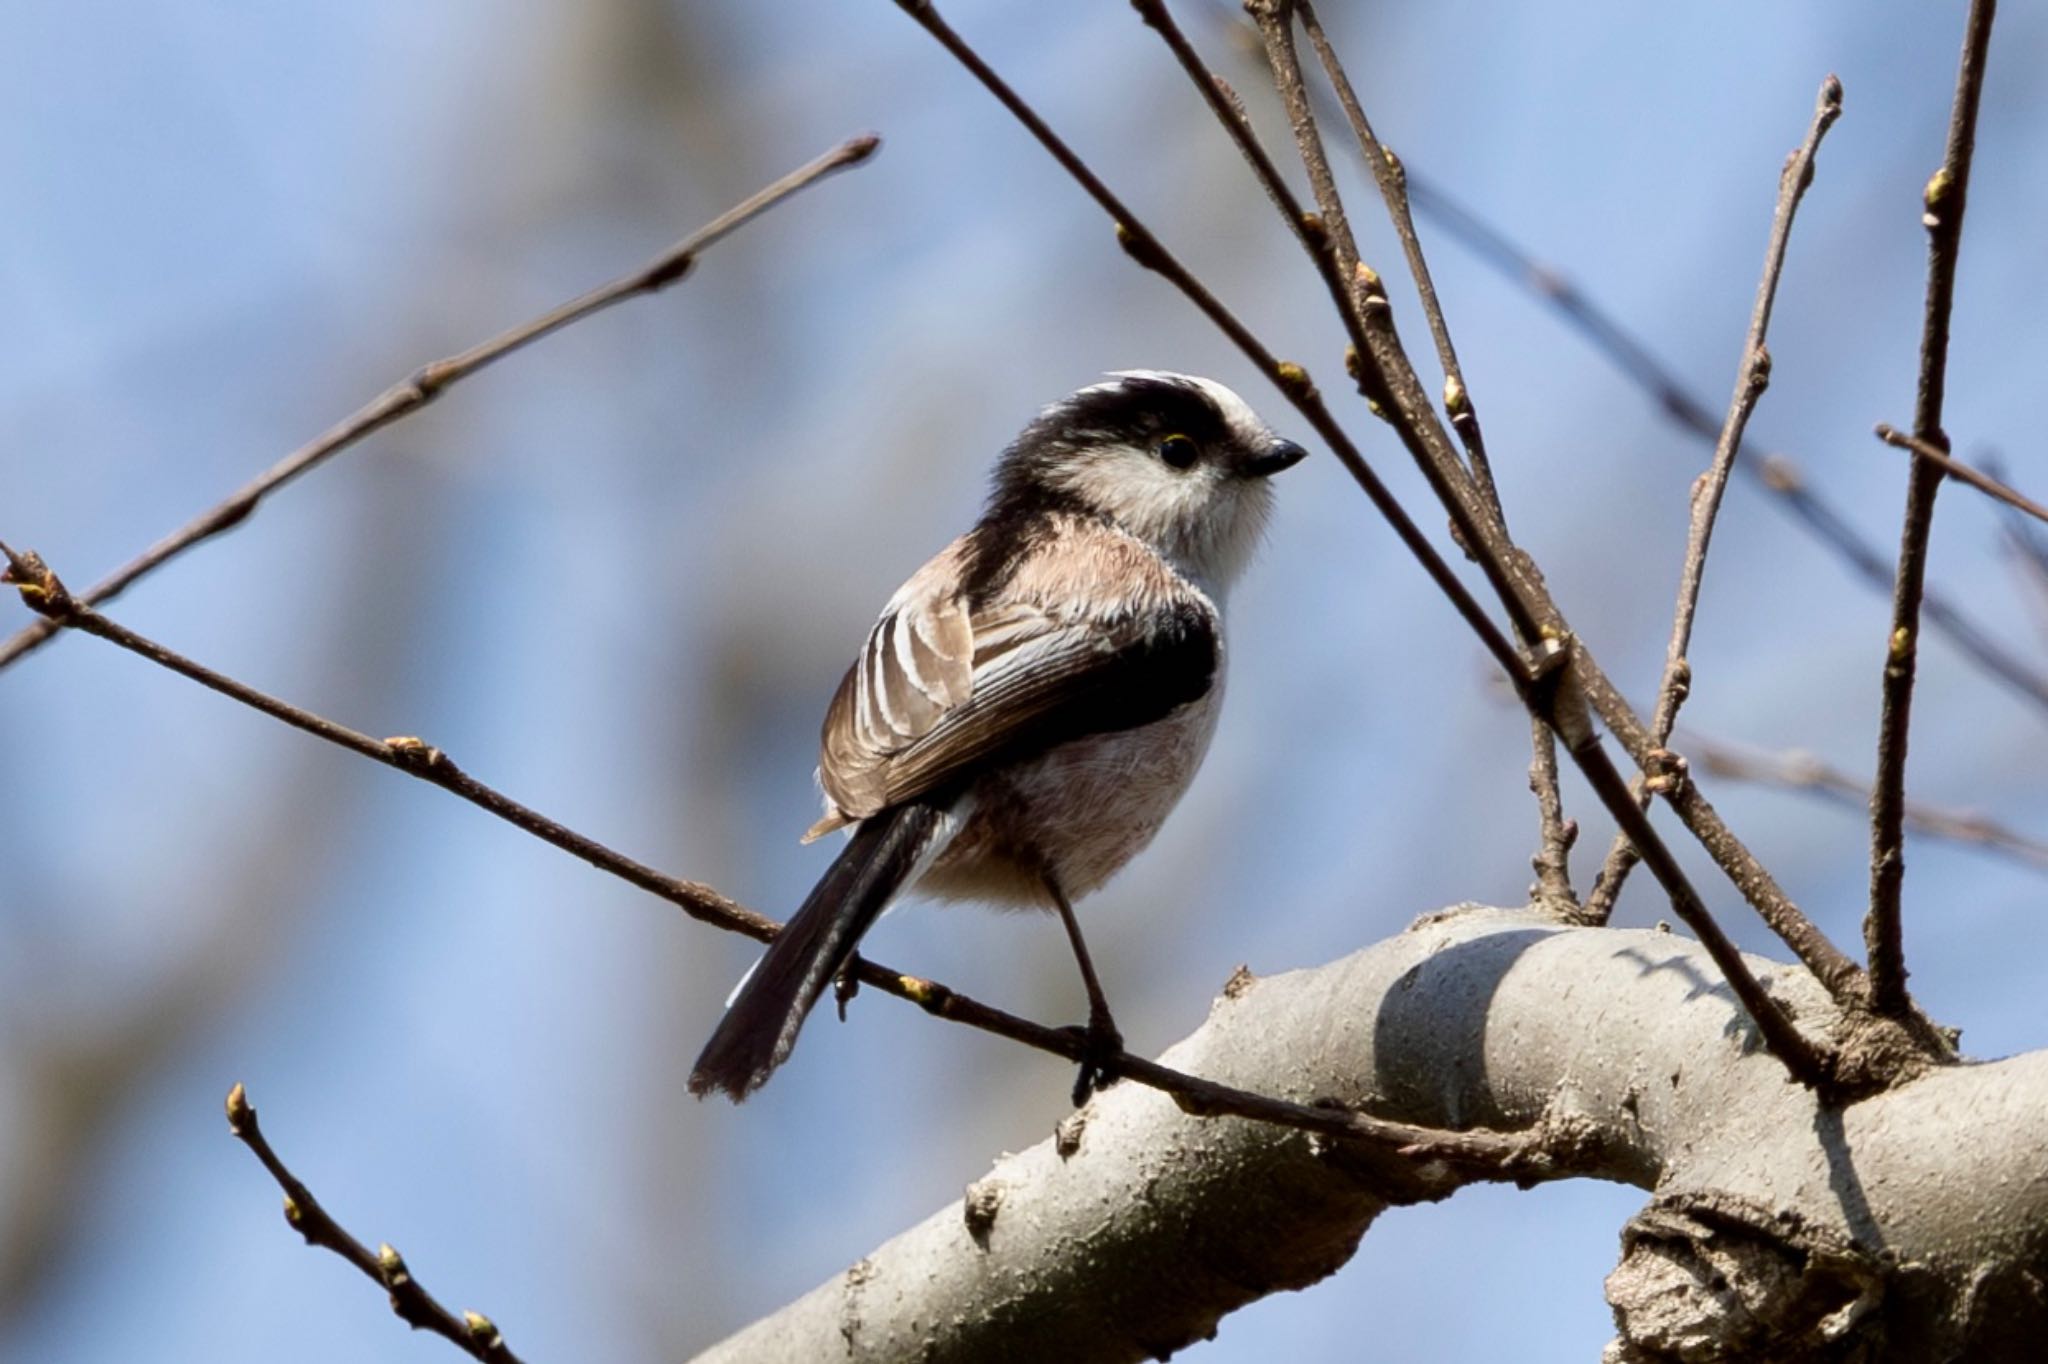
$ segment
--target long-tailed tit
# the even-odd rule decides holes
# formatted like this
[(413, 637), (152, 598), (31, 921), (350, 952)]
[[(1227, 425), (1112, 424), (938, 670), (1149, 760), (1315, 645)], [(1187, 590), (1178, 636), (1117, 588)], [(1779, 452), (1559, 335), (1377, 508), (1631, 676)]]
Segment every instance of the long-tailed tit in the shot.
[(1272, 500), (1266, 478), (1300, 461), (1303, 448), (1275, 435), (1234, 392), (1210, 380), (1149, 370), (1119, 373), (1046, 409), (1001, 456), (982, 519), (910, 578), (887, 604), (825, 714), (819, 772), (826, 812), (805, 840), (848, 827), (852, 837), (735, 996), (691, 1073), (689, 1089), (745, 1098), (788, 1057), (805, 1018), (882, 911), (907, 887), (940, 897), (1055, 908), (1065, 924), (1091, 1000), (1088, 1044), (1075, 1101), (1108, 1075), (1105, 1064), (1122, 1046), (1071, 908), (1150, 842), (1198, 769), (1214, 729), (1225, 676), (1221, 602), (1259, 539)]

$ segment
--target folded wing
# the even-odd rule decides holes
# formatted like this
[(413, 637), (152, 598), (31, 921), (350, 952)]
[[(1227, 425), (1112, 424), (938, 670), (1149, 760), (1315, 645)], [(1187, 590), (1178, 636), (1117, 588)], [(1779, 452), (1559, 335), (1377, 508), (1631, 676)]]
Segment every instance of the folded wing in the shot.
[(1218, 643), (1213, 610), (1197, 598), (1161, 605), (1143, 614), (1101, 619), (1056, 617), (1034, 606), (1011, 603), (971, 613), (960, 598), (912, 600), (891, 602), (835, 695), (824, 723), (820, 777), (837, 812), (812, 829), (811, 837), (975, 774), (1082, 736), (1143, 726), (1206, 694), (1214, 682)]

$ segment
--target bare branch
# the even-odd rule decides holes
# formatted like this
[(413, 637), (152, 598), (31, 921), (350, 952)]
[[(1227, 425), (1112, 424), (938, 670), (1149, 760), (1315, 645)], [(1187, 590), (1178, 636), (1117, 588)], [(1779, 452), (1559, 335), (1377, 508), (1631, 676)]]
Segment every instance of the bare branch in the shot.
[[(2044, 637), (2048, 637), (2048, 535), (2015, 509), (2004, 512), (2002, 542), (2031, 605)], [(2000, 481), (2010, 484), (2001, 459), (1994, 453), (1988, 453), (1980, 459), (1985, 471)]]
[(1416, 287), (1444, 376), (1444, 406), (1467, 451), (1474, 479), (1483, 497), (1499, 515), (1501, 506), (1488, 461), (1470, 388), (1466, 383), (1409, 207), (1405, 169), (1393, 150), (1378, 141), (1346, 72), (1308, 0), (1293, 0), (1293, 6), (1328, 78), (1358, 144), (1359, 156), (1378, 186)]
[[(1342, 63), (1308, 0), (1295, 0), (1295, 9), (1351, 127), (1361, 158), (1373, 175), (1406, 258), (1438, 356), (1444, 380), (1444, 408), (1465, 449), (1473, 480), (1483, 502), (1505, 529), (1506, 518), (1486, 449), (1475, 402), (1462, 371), (1410, 210), (1405, 169), (1393, 150), (1378, 141)], [(1554, 735), (1540, 717), (1532, 717), (1530, 785), (1539, 807), (1539, 848), (1531, 863), (1538, 877), (1534, 895), (1566, 911), (1576, 911), (1578, 903), (1569, 879), (1569, 853), (1577, 834), (1576, 825), (1564, 817)]]
[(2048, 522), (2048, 508), (2026, 497), (2004, 483), (1955, 458), (1941, 447), (1899, 430), (1885, 423), (1878, 423), (1874, 432), (1884, 443), (1908, 452), (1939, 467), (1943, 472), (2040, 521)]
[[(1688, 651), (1714, 525), (1749, 420), (1769, 381), (1772, 361), (1765, 341), (1797, 208), (1813, 177), (1819, 144), (1842, 111), (1842, 83), (1831, 74), (1822, 83), (1807, 135), (1783, 167), (1763, 271), (1756, 295), (1734, 391), (1709, 467), (1693, 485), (1687, 546), (1651, 731), (1660, 751), (1667, 742), (1679, 710), (1690, 691), (1692, 674)], [(1636, 858), (1633, 846), (1617, 836), (1585, 907), (1585, 922), (1606, 923)], [(1648, 770), (1635, 784), (1639, 802), (1647, 803), (1650, 793)]]
[[(694, 266), (696, 256), (752, 219), (837, 170), (864, 162), (879, 148), (880, 139), (872, 134), (852, 137), (829, 152), (767, 186), (639, 268), (475, 346), (420, 368), (328, 431), (320, 435), (80, 594), (85, 605), (96, 605), (116, 597), (132, 583), (183, 552), (244, 522), (270, 493), (378, 431), (423, 408), (455, 384), (530, 343), (629, 298), (658, 291), (684, 278)], [(0, 669), (34, 650), (58, 632), (59, 627), (48, 619), (36, 621), (0, 643)]]
[[(1411, 201), (1428, 218), (1485, 263), (1550, 308), (1641, 389), (1674, 424), (1703, 441), (1716, 442), (1721, 424), (1714, 413), (1637, 337), (1560, 270), (1540, 259), (1420, 172), (1409, 167), (1407, 179)], [(1873, 588), (1889, 591), (1893, 580), (1893, 564), (1813, 485), (1794, 458), (1744, 440), (1735, 467)], [(1986, 631), (1954, 603), (1929, 586), (1921, 604), (1926, 622), (1977, 666), (2041, 708), (2048, 709), (2048, 677)], [(1243, 24), (1233, 24), (1233, 32), (1251, 32)]]
[[(450, 792), (530, 834), (679, 907), (696, 920), (764, 942), (773, 939), (782, 926), (699, 883), (674, 879), (532, 810), (462, 772), (442, 751), (410, 735), (380, 741), (269, 695), (174, 652), (79, 603), (37, 555), (0, 545), (8, 566), (0, 581), (15, 583), (25, 602), (61, 627), (92, 634), (289, 725)], [(1188, 1112), (1238, 1116), (1331, 1137), (1366, 1142), (1395, 1153), (1426, 1151), (1431, 1159), (1463, 1159), (1481, 1164), (1511, 1161), (1520, 1147), (1517, 1137), (1443, 1133), (1324, 1107), (1294, 1103), (1219, 1085), (1126, 1052), (1108, 1063), (1108, 1073), (1169, 1093)], [(1089, 1045), (1078, 1031), (1038, 1024), (980, 1003), (941, 984), (856, 957), (848, 969), (859, 981), (917, 1005), (929, 1014), (988, 1032), (1078, 1063)]]
[(226, 1108), (231, 1133), (252, 1151), (284, 1192), (284, 1213), (289, 1224), (310, 1244), (338, 1255), (386, 1290), (394, 1313), (411, 1327), (435, 1332), (483, 1364), (521, 1364), (490, 1319), (477, 1312), (451, 1313), (416, 1280), (396, 1250), (386, 1243), (371, 1251), (333, 1219), (305, 1185), (284, 1165), (260, 1130), (256, 1111), (242, 1084), (236, 1082), (227, 1095)]
[[(1736, 780), (1811, 793), (1847, 808), (1868, 810), (1870, 785), (1804, 751), (1776, 753), (1688, 734), (1684, 743), (1704, 770)], [(2030, 837), (1986, 816), (1908, 800), (1905, 815), (1907, 826), (1917, 832), (1982, 848), (2040, 870), (2048, 871), (2048, 841)]]
[[(1935, 499), (1945, 471), (1925, 459), (1915, 459), (1910, 470), (1883, 680), (1876, 776), (1872, 801), (1871, 890), (1865, 929), (1873, 1007), (1884, 1017), (1903, 1017), (1909, 1010), (1902, 936), (1904, 785), (1926, 563)], [(1914, 437), (1945, 452), (1949, 444), (1942, 423), (1951, 312), (1976, 125), (1996, 0), (1971, 0), (1944, 160), (1926, 186), (1924, 222), (1929, 238), (1929, 259)]]

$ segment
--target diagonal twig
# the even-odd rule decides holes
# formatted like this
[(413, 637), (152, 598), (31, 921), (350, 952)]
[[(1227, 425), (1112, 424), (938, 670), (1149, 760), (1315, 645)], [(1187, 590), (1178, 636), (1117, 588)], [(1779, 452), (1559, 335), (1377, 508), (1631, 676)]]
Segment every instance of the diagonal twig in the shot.
[[(2015, 510), (2005, 512), (2001, 540), (2035, 612), (2036, 622), (2044, 627), (2044, 636), (2048, 636), (2048, 535)], [(1986, 472), (2002, 482), (2009, 483), (2002, 461), (1994, 454), (1988, 454), (1980, 460)]]
[(1909, 452), (1937, 466), (1946, 474), (2040, 521), (2048, 522), (2048, 509), (2000, 481), (1957, 459), (1939, 446), (1880, 422), (1874, 432), (1884, 443)]
[[(295, 728), (442, 788), (558, 848), (676, 905), (698, 921), (766, 943), (782, 926), (701, 884), (670, 877), (519, 803), (463, 772), (441, 751), (412, 736), (378, 740), (257, 690), (146, 638), (76, 600), (39, 556), (0, 545), (7, 567), (0, 580), (15, 584), (26, 604), (60, 626), (92, 634)], [(1107, 1063), (1110, 1073), (1160, 1090), (1190, 1113), (1234, 1116), (1433, 1158), (1457, 1158), (1483, 1169), (1520, 1168), (1540, 1134), (1437, 1131), (1366, 1115), (1244, 1091), (1177, 1071), (1125, 1051)], [(1049, 1027), (981, 1003), (938, 982), (897, 971), (856, 955), (847, 970), (862, 983), (915, 1004), (928, 1013), (1079, 1063), (1088, 1047), (1080, 1030)]]
[[(1684, 742), (1702, 769), (1732, 779), (1811, 793), (1847, 808), (1868, 810), (1870, 785), (1806, 752), (1775, 753), (1688, 734)], [(1971, 811), (1949, 809), (1908, 800), (1905, 810), (1906, 825), (1917, 833), (1974, 846), (2043, 871), (2048, 871), (2048, 841), (2023, 834), (1993, 819)]]
[[(1295, 8), (1353, 133), (1360, 157), (1375, 179), (1413, 279), (1444, 377), (1443, 404), (1465, 449), (1473, 480), (1482, 501), (1505, 529), (1506, 518), (1487, 452), (1474, 398), (1466, 382), (1423, 249), (1415, 229), (1407, 191), (1406, 171), (1397, 155), (1377, 138), (1341, 61), (1308, 0), (1295, 0)], [(1538, 878), (1534, 894), (1546, 904), (1576, 912), (1578, 902), (1569, 880), (1569, 854), (1577, 833), (1576, 823), (1564, 818), (1554, 734), (1540, 717), (1532, 717), (1529, 783), (1539, 808), (1539, 849), (1531, 861)]]
[[(1936, 497), (1945, 470), (1924, 459), (1915, 459), (1910, 468), (1882, 686), (1877, 768), (1872, 803), (1870, 902), (1864, 925), (1873, 1007), (1885, 1017), (1903, 1017), (1909, 1010), (1902, 933), (1904, 784), (1925, 572)], [(1941, 426), (1951, 314), (1962, 227), (1995, 0), (1971, 0), (1943, 162), (1926, 185), (1923, 222), (1929, 235), (1929, 260), (1913, 435), (1920, 441), (1946, 452), (1949, 442)]]
[[(1233, 341), (1318, 432), (1503, 668), (1527, 705), (1555, 729), (1607, 808), (1637, 842), (1677, 911), (1710, 953), (1776, 1057), (1801, 1084), (1833, 1090), (1833, 1055), (1803, 1036), (1751, 973), (1645, 815), (1627, 796), (1627, 784), (1601, 746), (1586, 710), (1586, 697), (1602, 686), (1598, 702), (1621, 718), (1608, 723), (1641, 739), (1641, 724), (1564, 627), (1540, 628), (1538, 612), (1558, 616), (1525, 559), (1517, 559), (1500, 528), (1470, 498), (1469, 480), (1454, 455), (1394, 336), (1377, 275), (1357, 267), (1356, 305), (1380, 334), (1367, 352), (1357, 354), (1355, 376), (1422, 468), (1518, 629), (1540, 639), (1540, 660), (1516, 651), (1407, 516), (1331, 416), (1300, 366), (1282, 364), (1171, 254), (1089, 167), (939, 14), (928, 0), (896, 2), (998, 100), (1116, 223), (1120, 240), (1136, 261), (1171, 281)], [(1854, 969), (1790, 903), (1729, 834), (1715, 849), (1775, 892), (1802, 932), (1779, 931), (1829, 988), (1853, 994)], [(1318, 198), (1335, 261), (1345, 260), (1344, 229)], [(1239, 120), (1225, 118), (1226, 129), (1238, 136)]]
[[(697, 255), (757, 216), (837, 170), (866, 161), (881, 145), (878, 136), (861, 134), (768, 185), (635, 270), (460, 353), (423, 366), (324, 433), (288, 455), (248, 483), (78, 595), (88, 605), (103, 604), (164, 563), (245, 521), (269, 494), (378, 431), (428, 405), (451, 386), (534, 341), (626, 299), (658, 291), (684, 278), (692, 270)], [(27, 655), (57, 633), (59, 627), (47, 619), (35, 621), (0, 643), (0, 669)]]
[[(1651, 726), (1653, 740), (1662, 751), (1691, 686), (1692, 672), (1688, 652), (1714, 526), (1749, 419), (1769, 382), (1772, 361), (1767, 346), (1768, 327), (1798, 206), (1813, 178), (1819, 144), (1842, 111), (1842, 83), (1832, 74), (1823, 82), (1805, 139), (1788, 158), (1782, 173), (1762, 271), (1735, 386), (1710, 465), (1693, 486), (1689, 529), (1670, 637)], [(1585, 922), (1606, 923), (1636, 858), (1634, 846), (1617, 836), (1585, 905)], [(1649, 801), (1653, 779), (1647, 769), (1635, 784), (1640, 803)]]
[(465, 1311), (459, 1317), (447, 1309), (416, 1280), (397, 1251), (386, 1242), (373, 1251), (342, 1227), (275, 1153), (260, 1129), (256, 1111), (241, 1083), (235, 1083), (225, 1099), (230, 1132), (255, 1155), (283, 1191), (285, 1219), (309, 1244), (337, 1254), (387, 1291), (393, 1312), (411, 1327), (435, 1332), (483, 1364), (521, 1364), (492, 1321), (480, 1313)]

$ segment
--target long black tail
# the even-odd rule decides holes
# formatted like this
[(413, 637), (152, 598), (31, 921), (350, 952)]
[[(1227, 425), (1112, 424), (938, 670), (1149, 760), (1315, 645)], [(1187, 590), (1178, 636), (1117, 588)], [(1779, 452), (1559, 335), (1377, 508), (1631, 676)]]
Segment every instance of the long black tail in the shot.
[(854, 953), (859, 941), (914, 871), (941, 824), (942, 811), (934, 805), (912, 803), (876, 814), (862, 822), (833, 864), (773, 942), (728, 1009), (697, 1061), (687, 1085), (695, 1096), (721, 1089), (737, 1103), (763, 1084), (790, 1053), (803, 1022), (826, 987)]

